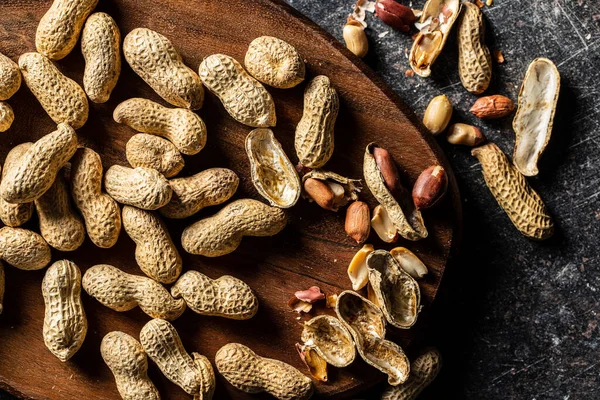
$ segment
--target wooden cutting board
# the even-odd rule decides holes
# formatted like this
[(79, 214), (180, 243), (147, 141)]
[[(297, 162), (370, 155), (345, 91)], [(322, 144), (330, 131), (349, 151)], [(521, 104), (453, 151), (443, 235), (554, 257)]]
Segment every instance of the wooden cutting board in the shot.
[[(456, 250), (461, 211), (457, 187), (448, 165), (435, 141), (420, 131), (418, 120), (373, 72), (324, 31), (280, 1), (256, 0), (101, 0), (97, 10), (113, 15), (124, 36), (137, 26), (151, 28), (167, 36), (180, 51), (186, 63), (195, 70), (205, 56), (218, 52), (228, 54), (242, 61), (249, 42), (260, 35), (272, 35), (292, 43), (306, 59), (308, 78), (321, 74), (329, 76), (340, 97), (340, 112), (335, 128), (336, 150), (327, 168), (352, 178), (361, 178), (364, 147), (372, 140), (389, 149), (399, 165), (406, 185), (410, 188), (421, 171), (430, 165), (440, 163), (448, 170), (451, 179), (447, 197), (438, 207), (424, 214), (430, 237), (417, 243), (400, 240), (396, 245), (406, 246), (420, 256), (430, 269), (430, 275), (421, 282), (424, 308), (420, 321), (412, 330), (398, 332), (389, 327), (389, 335), (406, 347), (425, 330), (428, 308), (435, 296), (446, 266)], [(179, 246), (181, 230), (193, 221), (217, 212), (218, 206), (203, 210), (200, 214), (183, 221), (166, 221), (184, 260), (184, 270), (195, 269), (215, 278), (228, 273), (245, 281), (256, 291), (261, 308), (252, 320), (238, 321), (196, 315), (189, 310), (174, 323), (188, 351), (198, 351), (213, 360), (217, 349), (229, 342), (244, 343), (261, 355), (285, 361), (307, 373), (294, 348), (302, 330), (301, 319), (285, 305), (294, 292), (317, 284), (327, 295), (351, 288), (345, 269), (358, 248), (344, 233), (344, 211), (333, 214), (303, 200), (289, 212), (291, 222), (281, 234), (271, 238), (245, 238), (236, 253), (212, 259), (186, 254)], [(19, 397), (35, 399), (119, 399), (112, 375), (100, 358), (99, 345), (104, 334), (119, 329), (136, 337), (149, 318), (138, 309), (120, 314), (99, 304), (84, 293), (83, 300), (90, 327), (83, 348), (68, 362), (62, 363), (45, 348), (41, 335), (44, 309), (40, 286), (45, 271), (25, 272), (6, 265), (6, 291), (4, 312), (0, 317), (0, 386)], [(229, 167), (239, 174), (241, 181), (236, 197), (262, 199), (251, 183), (243, 140), (251, 129), (230, 119), (215, 96), (207, 92), (205, 105), (199, 112), (208, 127), (208, 146), (196, 156), (185, 157), (186, 166), (180, 176), (190, 175), (210, 167)], [(123, 73), (109, 102), (101, 105), (90, 103), (90, 119), (78, 132), (80, 143), (101, 153), (105, 169), (114, 164), (128, 165), (124, 154), (126, 142), (135, 132), (112, 121), (114, 106), (131, 97), (145, 97), (164, 103), (124, 62)], [(52, 2), (48, 0), (3, 0), (0, 9), (0, 50), (16, 61), (23, 52), (35, 51), (35, 33), (38, 22)], [(0, 136), (0, 161), (15, 144), (35, 140), (54, 130), (55, 126), (25, 85), (9, 101), (17, 116), (12, 128)], [(53, 251), (53, 261), (65, 258), (75, 261), (83, 271), (96, 264), (109, 263), (133, 274), (142, 274), (134, 260), (134, 244), (124, 232), (113, 249), (97, 249), (88, 239), (80, 249), (69, 254)], [(354, 364), (342, 370), (331, 369), (329, 383), (316, 383), (317, 398), (345, 398), (380, 381), (385, 377), (358, 358)], [(304, 83), (295, 89), (283, 90), (269, 89), (275, 100), (278, 123), (273, 131), (294, 163), (298, 161), (293, 147), (294, 129), (302, 114)], [(191, 398), (163, 377), (153, 364), (149, 373), (165, 400)], [(57, 64), (65, 74), (82, 84), (83, 59), (79, 48)], [(266, 395), (250, 395), (237, 391), (218, 375), (215, 399), (264, 399)], [(376, 203), (366, 187), (361, 197), (373, 208)], [(369, 242), (383, 248), (391, 249), (372, 234)], [(333, 311), (318, 306), (311, 316)], [(35, 218), (25, 226), (37, 231)]]

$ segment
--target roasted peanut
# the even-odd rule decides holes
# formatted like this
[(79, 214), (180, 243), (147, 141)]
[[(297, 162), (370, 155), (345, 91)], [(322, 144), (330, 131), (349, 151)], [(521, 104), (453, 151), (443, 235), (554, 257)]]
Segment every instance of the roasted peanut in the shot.
[(427, 168), (420, 174), (416, 181), (412, 191), (412, 197), (416, 208), (420, 210), (430, 208), (437, 204), (441, 198), (445, 195), (448, 185), (448, 178), (444, 168), (438, 165), (434, 165)]
[(25, 53), (19, 57), (19, 66), (26, 84), (50, 117), (56, 124), (67, 123), (74, 129), (79, 129), (85, 124), (88, 118), (89, 107), (86, 95), (82, 88), (73, 80), (63, 75), (49, 59), (38, 53)]
[(305, 345), (301, 345), (297, 342), (295, 346), (299, 356), (308, 369), (311, 375), (317, 380), (323, 382), (328, 382), (328, 367), (327, 363), (324, 358), (319, 355), (312, 346)]
[(396, 165), (392, 157), (387, 150), (379, 147), (373, 147), (372, 152), (374, 158), (378, 169), (388, 190), (394, 195), (401, 186), (400, 177)]
[(201, 151), (205, 145), (207, 136), (206, 127), (202, 119), (196, 114), (190, 110), (179, 108), (174, 109), (165, 107), (150, 100), (139, 98), (131, 98), (119, 104), (114, 110), (113, 117), (116, 122), (125, 124), (137, 131), (160, 136), (172, 142), (182, 154), (194, 155)]
[(460, 78), (463, 85), (468, 91), (474, 94), (479, 94), (484, 92), (488, 87), (491, 79), (492, 71), (492, 63), (490, 51), (485, 44), (485, 28), (481, 9), (471, 2), (463, 2), (462, 5), (463, 10), (458, 20), (457, 34), (458, 50), (458, 69)]
[[(25, 203), (9, 203), (0, 196), (0, 220), (6, 225), (12, 227), (18, 227), (29, 221), (33, 213), (33, 202)], [(2, 179), (4, 179), (7, 171), (11, 169), (14, 164), (19, 162), (24, 153), (25, 153), (33, 143), (27, 142), (14, 147), (8, 154), (5, 160), (4, 167), (2, 171)]]
[(459, 145), (463, 145), (471, 147), (477, 146), (487, 140), (480, 130), (480, 129), (474, 126), (462, 123), (457, 123), (450, 126), (448, 130), (447, 137), (448, 142), (452, 144)]
[(554, 229), (553, 221), (539, 195), (529, 185), (525, 178), (509, 161), (505, 154), (492, 142), (472, 150), (471, 154), (478, 158), (482, 166), (483, 174), (486, 183), (499, 204), (507, 214), (517, 229), (524, 235), (532, 239), (543, 240), (552, 236)]
[(270, 86), (282, 89), (294, 87), (304, 80), (305, 70), (305, 64), (302, 58), (294, 47), (288, 43), (280, 39), (269, 36), (263, 36), (255, 39), (251, 42), (245, 56), (244, 64), (247, 70), (252, 76), (261, 82)]
[(506, 116), (513, 112), (514, 108), (514, 103), (510, 98), (500, 95), (492, 95), (488, 96), (478, 98), (469, 111), (478, 118), (485, 119), (490, 119), (501, 118)]
[(359, 58), (364, 57), (368, 52), (369, 46), (368, 39), (365, 32), (365, 27), (351, 15), (349, 15), (346, 23), (343, 28), (343, 38), (348, 49)]
[(5, 290), (5, 278), (4, 267), (1, 261), (0, 262), (0, 314), (2, 313), (3, 309), (3, 302)]
[(253, 127), (270, 127), (276, 125), (276, 118), (274, 101), (264, 86), (245, 71), (241, 64), (232, 57), (222, 54), (214, 54), (204, 59), (199, 68), (199, 75), (204, 85), (217, 96), (230, 116), (240, 123)]
[(386, 389), (382, 395), (381, 400), (416, 400), (421, 392), (433, 381), (438, 374), (442, 365), (441, 356), (438, 350), (434, 348), (428, 348), (419, 355), (411, 364), (411, 368), (410, 375), (406, 382), (397, 386), (391, 386)]
[(56, 262), (47, 270), (42, 283), (42, 293), (45, 305), (45, 315), (43, 327), (44, 342), (49, 350), (58, 358), (64, 362), (70, 359), (80, 348), (84, 341), (88, 326), (84, 309), (81, 300), (81, 274), (79, 268), (72, 261), (62, 260)]
[(358, 194), (361, 190), (360, 180), (351, 179), (329, 171), (315, 169), (304, 174), (302, 178), (304, 191), (303, 192), (304, 197), (311, 202), (314, 201), (320, 206), (325, 209), (337, 212), (340, 207), (344, 206), (350, 201), (354, 201), (358, 199)]
[(103, 103), (107, 101), (116, 85), (121, 71), (121, 51), (120, 47), (121, 37), (120, 32), (115, 22), (110, 15), (100, 12), (91, 15), (87, 20), (83, 29), (81, 40), (81, 48), (85, 61), (85, 67), (83, 79), (83, 85), (84, 89), (91, 101), (95, 103)]
[(196, 271), (190, 270), (183, 274), (171, 288), (171, 293), (174, 298), (183, 298), (189, 307), (195, 312), (201, 315), (218, 316), (238, 320), (244, 320), (252, 318), (256, 313), (258, 309), (258, 301), (252, 290), (247, 284), (240, 280), (231, 276), (226, 275), (214, 280)]
[(72, 251), (80, 247), (85, 238), (85, 228), (80, 216), (72, 208), (68, 187), (64, 175), (63, 170), (61, 170), (56, 177), (54, 183), (42, 196), (35, 200), (36, 211), (38, 215), (40, 231), (42, 236), (50, 246), (60, 251)]
[(8, 100), (11, 97), (17, 92), (20, 87), (22, 78), (18, 65), (8, 57), (1, 53), (0, 54), (0, 101)]
[(369, 244), (365, 244), (354, 256), (349, 265), (347, 272), (351, 282), (353, 290), (357, 291), (365, 287), (369, 281), (368, 272), (366, 261), (368, 255), (374, 251), (374, 247)]
[(381, 240), (387, 243), (395, 243), (398, 239), (398, 232), (396, 227), (392, 221), (386, 209), (381, 205), (377, 205), (373, 211), (371, 221), (370, 220), (371, 226)]
[(85, 291), (105, 306), (119, 312), (128, 311), (138, 306), (145, 313), (153, 318), (160, 318), (171, 321), (176, 319), (185, 311), (186, 305), (185, 301), (181, 299), (174, 299), (162, 285), (149, 278), (128, 274), (113, 266), (104, 264), (91, 267), (85, 273), (82, 280), (82, 284)]
[(200, 79), (196, 73), (184, 64), (180, 54), (166, 37), (155, 31), (145, 28), (136, 28), (126, 35), (123, 44), (123, 51), (125, 58), (131, 67), (159, 96), (172, 105), (196, 110), (202, 107), (204, 92)]
[(370, 211), (368, 205), (361, 201), (356, 201), (347, 208), (345, 223), (345, 230), (347, 234), (359, 244), (365, 242), (369, 236), (371, 226), (370, 223)]
[(391, 256), (395, 259), (403, 270), (416, 280), (422, 278), (428, 274), (428, 270), (424, 263), (413, 253), (409, 250), (403, 247), (397, 247), (390, 250)]
[(304, 106), (303, 115), (296, 128), (295, 137), (295, 149), (300, 162), (304, 166), (311, 168), (320, 168), (330, 159), (334, 149), (334, 127), (339, 109), (339, 99), (336, 90), (332, 87), (328, 77), (322, 75), (314, 78), (308, 83), (304, 93)]
[(26, 270), (38, 270), (47, 266), (51, 259), (51, 254), (49, 246), (41, 236), (34, 232), (20, 228), (4, 227), (0, 229), (0, 259), (19, 269)]
[(304, 190), (309, 197), (314, 201), (321, 207), (327, 210), (333, 210), (335, 201), (335, 195), (331, 187), (326, 182), (313, 178), (309, 178), (304, 181)]
[(171, 200), (172, 190), (167, 180), (161, 173), (154, 169), (141, 167), (133, 168), (129, 168), (118, 165), (113, 165), (105, 173), (104, 181), (106, 192), (119, 203), (132, 206), (146, 210), (155, 210), (165, 205)]
[(401, 4), (395, 0), (377, 0), (375, 3), (375, 14), (381, 21), (395, 29), (405, 32), (409, 32), (412, 24), (418, 19), (411, 8)]
[(132, 240), (136, 243), (136, 249), (135, 254), (137, 263), (144, 273), (156, 281), (166, 284), (172, 283), (179, 277), (182, 267), (182, 260), (170, 236), (166, 227), (162, 221), (156, 214), (133, 207), (129, 206), (124, 206), (122, 214), (123, 227)]
[(12, 125), (14, 121), (14, 113), (11, 106), (7, 103), (0, 101), (0, 132), (4, 132), (8, 130)]
[(182, 234), (182, 246), (188, 253), (214, 257), (221, 256), (233, 252), (239, 245), (244, 236), (272, 236), (282, 231), (287, 222), (287, 216), (282, 209), (269, 206), (261, 202), (251, 199), (242, 199), (233, 202), (226, 206), (215, 215), (201, 220), (187, 227)]
[(45, 193), (52, 185), (59, 171), (69, 160), (77, 150), (77, 136), (73, 128), (66, 124), (59, 124), (57, 130), (44, 136), (28, 148), (18, 161), (10, 166), (0, 184), (0, 195), (9, 203), (25, 203), (33, 201)]
[(118, 391), (123, 400), (160, 400), (160, 394), (150, 379), (147, 374), (148, 364), (147, 357), (141, 344), (131, 336), (125, 333), (117, 331), (113, 331), (104, 336), (101, 343), (100, 350), (103, 359), (106, 364), (114, 375)]
[(103, 170), (100, 155), (88, 148), (79, 148), (71, 160), (71, 193), (76, 206), (82, 214), (88, 235), (94, 244), (101, 248), (111, 248), (118, 239), (121, 228), (121, 214), (118, 204), (109, 196), (101, 190)]
[(423, 123), (428, 130), (434, 135), (438, 135), (445, 130), (452, 116), (453, 107), (447, 96), (442, 94), (433, 98), (428, 105), (423, 118)]
[(184, 166), (184, 160), (179, 151), (172, 143), (167, 140), (156, 136), (145, 134), (136, 134), (130, 138), (126, 145), (126, 157), (128, 161), (134, 168), (141, 167), (154, 169), (161, 173), (167, 178), (172, 177), (178, 174)]
[(231, 170), (224, 168), (211, 168), (189, 177), (179, 178), (170, 180), (169, 183), (173, 191), (173, 195), (170, 202), (158, 210), (162, 215), (168, 218), (186, 218), (196, 213), (205, 207), (221, 204), (229, 199), (236, 192), (239, 182), (238, 176)]
[[(292, 366), (280, 361), (259, 356), (246, 346), (238, 343), (229, 343), (217, 351), (215, 358), (216, 367), (222, 376), (235, 387), (247, 393), (256, 393), (265, 392), (281, 400), (307, 400), (313, 395), (312, 381)], [(241, 375), (240, 371), (245, 371)]]

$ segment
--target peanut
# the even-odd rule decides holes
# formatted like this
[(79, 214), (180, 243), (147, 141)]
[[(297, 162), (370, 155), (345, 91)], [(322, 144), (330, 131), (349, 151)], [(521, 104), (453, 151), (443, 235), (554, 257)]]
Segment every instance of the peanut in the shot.
[(358, 193), (362, 190), (361, 180), (351, 179), (330, 171), (315, 169), (305, 173), (302, 178), (304, 191), (303, 196), (311, 202), (314, 201), (321, 207), (327, 210), (336, 212), (350, 201), (354, 201), (358, 199)]
[(369, 281), (368, 272), (366, 261), (368, 255), (374, 251), (374, 247), (369, 244), (365, 244), (354, 256), (351, 261), (348, 268), (347, 272), (352, 285), (353, 290), (357, 291), (363, 288), (367, 285)]
[(3, 302), (5, 290), (5, 278), (4, 267), (1, 261), (0, 262), (0, 314), (2, 313), (3, 309)]
[(255, 39), (251, 42), (245, 56), (244, 64), (248, 72), (256, 79), (265, 84), (276, 88), (283, 89), (294, 87), (304, 80), (305, 70), (305, 64), (302, 58), (294, 47), (288, 43), (280, 39), (269, 36), (263, 36)]
[(403, 270), (411, 276), (415, 280), (423, 278), (424, 276), (428, 274), (428, 270), (424, 263), (411, 251), (403, 247), (397, 247), (390, 250), (391, 256), (395, 259)]
[(174, 109), (165, 107), (150, 100), (139, 98), (131, 98), (119, 104), (114, 110), (113, 117), (116, 122), (125, 124), (137, 131), (160, 136), (172, 142), (182, 154), (194, 155), (201, 151), (205, 145), (207, 136), (206, 127), (202, 119), (196, 114), (190, 110), (179, 108)]
[(372, 153), (380, 173), (388, 190), (394, 195), (401, 186), (399, 174), (395, 163), (392, 157), (387, 150), (379, 147), (373, 147)]
[(485, 181), (498, 203), (502, 207), (517, 229), (524, 235), (532, 239), (543, 240), (552, 236), (554, 229), (553, 221), (540, 197), (529, 185), (525, 178), (509, 161), (505, 154), (492, 142), (472, 150), (471, 154), (478, 158), (481, 164)]
[(166, 177), (172, 177), (178, 174), (184, 166), (184, 160), (179, 151), (171, 142), (156, 136), (145, 134), (136, 134), (130, 138), (126, 145), (126, 157), (128, 161), (134, 168), (138, 167), (142, 167), (155, 169)]
[(361, 58), (365, 56), (368, 52), (369, 46), (368, 39), (365, 32), (365, 27), (351, 15), (349, 15), (346, 23), (343, 28), (343, 38), (347, 48), (358, 57)]
[(84, 341), (88, 327), (85, 312), (81, 300), (81, 274), (79, 268), (72, 261), (62, 260), (56, 262), (47, 270), (42, 283), (42, 290), (45, 306), (45, 315), (43, 329), (44, 342), (49, 350), (58, 358), (64, 362), (70, 359), (80, 348)]
[(100, 157), (97, 153), (88, 148), (79, 148), (71, 160), (71, 192), (75, 205), (82, 214), (88, 235), (94, 244), (101, 248), (111, 248), (118, 239), (121, 228), (121, 216), (118, 204), (109, 196), (101, 190), (103, 169)]
[(308, 83), (304, 93), (304, 106), (303, 115), (296, 128), (295, 137), (295, 149), (300, 162), (304, 166), (311, 168), (320, 168), (329, 160), (334, 150), (334, 127), (339, 109), (339, 99), (336, 90), (332, 87), (328, 77), (322, 75), (314, 78)]
[(333, 210), (335, 201), (335, 195), (332, 189), (326, 182), (313, 178), (309, 178), (304, 181), (304, 190), (309, 197), (314, 201), (321, 207), (327, 210)]
[(409, 377), (405, 383), (397, 386), (391, 386), (386, 389), (382, 395), (381, 400), (416, 400), (421, 392), (437, 377), (442, 365), (441, 356), (438, 350), (434, 348), (428, 348), (419, 355), (411, 364), (411, 372)]
[(172, 105), (196, 110), (202, 107), (204, 96), (204, 90), (197, 74), (184, 64), (180, 55), (172, 44), (166, 37), (155, 31), (145, 28), (136, 28), (126, 35), (123, 44), (123, 51), (125, 58), (131, 67), (159, 96)]
[[(280, 361), (259, 356), (246, 346), (238, 343), (229, 343), (218, 350), (215, 356), (215, 365), (222, 376), (233, 386), (247, 393), (256, 393), (265, 392), (281, 400), (307, 400), (313, 395), (312, 381), (292, 366)], [(240, 371), (245, 371), (241, 375)]]
[(418, 19), (411, 8), (401, 4), (395, 0), (377, 0), (375, 3), (375, 14), (381, 21), (395, 29), (405, 32), (409, 32), (412, 24)]
[(247, 284), (240, 280), (231, 276), (225, 275), (214, 280), (196, 271), (190, 270), (183, 274), (171, 288), (171, 293), (174, 298), (183, 298), (189, 307), (195, 312), (201, 315), (216, 316), (238, 320), (244, 320), (252, 318), (256, 313), (258, 309), (258, 301), (252, 290)]
[(386, 209), (381, 205), (377, 205), (373, 211), (371, 220), (370, 222), (373, 229), (381, 240), (387, 243), (395, 243), (398, 239), (398, 232), (396, 227), (392, 221)]
[(430, 208), (437, 204), (445, 194), (448, 186), (448, 178), (444, 168), (438, 165), (433, 165), (424, 170), (417, 179), (413, 188), (412, 197), (416, 208), (420, 210)]
[(356, 201), (347, 208), (345, 223), (345, 230), (347, 234), (359, 244), (360, 244), (366, 241), (369, 235), (371, 226), (370, 223), (370, 211), (368, 205), (361, 201)]
[(261, 202), (250, 199), (243, 199), (232, 202), (215, 215), (201, 220), (187, 227), (182, 233), (182, 246), (188, 253), (212, 257), (216, 257), (231, 253), (238, 247), (244, 236), (272, 236), (282, 231), (287, 222), (287, 217), (284, 211), (278, 208), (269, 206)]
[(0, 184), (0, 195), (9, 203), (25, 203), (33, 201), (45, 193), (52, 185), (60, 169), (66, 164), (76, 151), (77, 145), (77, 136), (73, 128), (66, 124), (59, 124), (57, 130), (44, 136), (28, 148), (18, 161), (11, 165)]
[(186, 305), (185, 301), (181, 299), (174, 299), (162, 285), (149, 278), (128, 274), (113, 266), (104, 264), (91, 267), (85, 273), (82, 280), (82, 284), (85, 291), (105, 306), (119, 312), (128, 311), (138, 306), (145, 313), (153, 318), (160, 318), (171, 321), (176, 319), (185, 311)]
[(113, 331), (103, 337), (100, 348), (101, 355), (104, 361), (114, 375), (118, 391), (123, 400), (160, 400), (160, 394), (150, 379), (147, 374), (148, 364), (147, 357), (141, 344), (131, 336), (125, 333), (117, 331)]
[(80, 34), (85, 21), (97, 4), (99, 0), (54, 0), (53, 4), (41, 19), (36, 32), (36, 47), (38, 52), (53, 60), (58, 60), (63, 58), (70, 53), (77, 43)]
[(475, 101), (475, 102), (469, 111), (478, 118), (485, 119), (493, 119), (505, 117), (514, 111), (514, 103), (510, 98), (500, 95), (492, 95), (490, 96), (481, 97)]
[(8, 130), (12, 125), (14, 121), (14, 113), (11, 106), (7, 103), (0, 101), (0, 132), (4, 132)]
[(137, 263), (144, 273), (156, 281), (167, 284), (174, 282), (181, 273), (182, 265), (182, 260), (170, 236), (166, 227), (160, 218), (153, 213), (129, 206), (124, 206), (122, 213), (123, 227), (132, 240), (136, 243), (136, 249), (135, 254)]
[(79, 129), (85, 124), (88, 118), (89, 107), (86, 95), (82, 88), (73, 80), (62, 74), (59, 70), (49, 59), (38, 53), (25, 53), (19, 57), (19, 64), (25, 83), (50, 117), (56, 124), (67, 123), (74, 129)]
[(0, 101), (8, 100), (10, 98), (17, 92), (20, 87), (22, 78), (18, 65), (8, 57), (1, 53), (0, 54)]
[(215, 383), (214, 372), (210, 363), (206, 357), (196, 353), (189, 355), (186, 351), (176, 330), (169, 322), (161, 319), (153, 319), (144, 326), (140, 333), (140, 341), (146, 353), (156, 364), (164, 375), (172, 382), (179, 386), (186, 392), (199, 400), (210, 400), (214, 391)]
[[(6, 225), (12, 227), (18, 227), (29, 221), (33, 213), (33, 203), (8, 203), (0, 196), (0, 220)], [(7, 171), (11, 169), (14, 164), (20, 160), (24, 153), (25, 153), (33, 143), (27, 142), (14, 147), (8, 154), (5, 160), (4, 167), (2, 171), (2, 179), (4, 179)]]
[(474, 4), (469, 2), (463, 2), (463, 10), (458, 20), (457, 34), (458, 50), (458, 68), (461, 81), (466, 90), (474, 94), (479, 94), (484, 92), (488, 87), (491, 79), (492, 71), (492, 63), (490, 51), (484, 42), (485, 32), (485, 27), (483, 21), (483, 15), (481, 9)]
[(47, 266), (51, 259), (51, 254), (49, 246), (41, 236), (34, 232), (20, 228), (4, 227), (0, 229), (0, 259), (19, 269), (26, 270), (38, 270)]
[(35, 200), (35, 204), (39, 220), (40, 231), (42, 236), (50, 246), (60, 251), (72, 251), (80, 247), (85, 238), (85, 228), (80, 216), (76, 214), (72, 207), (67, 184), (62, 169), (57, 176), (53, 185), (42, 196)]
[(433, 98), (428, 105), (423, 118), (423, 123), (432, 135), (438, 135), (446, 129), (452, 116), (453, 107), (447, 96), (442, 94)]
[(271, 96), (261, 83), (248, 74), (239, 62), (229, 56), (221, 54), (214, 54), (204, 59), (199, 68), (199, 75), (204, 85), (217, 96), (230, 116), (240, 123), (253, 127), (268, 127), (275, 126), (276, 122), (275, 105)]
[(85, 60), (85, 67), (83, 79), (83, 85), (84, 89), (91, 101), (95, 103), (103, 103), (107, 101), (116, 85), (121, 71), (121, 60), (120, 47), (121, 37), (120, 32), (115, 22), (110, 15), (100, 12), (91, 15), (87, 20), (83, 29), (81, 40), (81, 50)]
[(105, 173), (104, 181), (106, 192), (114, 199), (120, 203), (137, 207), (146, 210), (155, 210), (165, 205), (171, 200), (172, 190), (167, 180), (161, 173), (154, 169), (149, 168), (139, 167), (133, 169), (117, 165), (113, 165)]
[(308, 369), (311, 375), (317, 380), (323, 382), (328, 382), (328, 366), (326, 360), (318, 354), (313, 346), (305, 345), (301, 345), (297, 342), (295, 346), (299, 356)]
[(159, 210), (162, 215), (168, 218), (175, 218), (179, 219), (188, 217), (196, 213), (205, 207), (221, 204), (229, 199), (236, 192), (239, 182), (238, 176), (231, 170), (224, 168), (211, 168), (189, 177), (179, 178), (170, 180), (169, 183), (173, 191), (173, 195), (170, 202)]
[(480, 129), (474, 126), (462, 123), (457, 123), (450, 126), (448, 130), (447, 137), (448, 142), (452, 144), (459, 145), (463, 145), (471, 147), (477, 146), (487, 140), (480, 130)]

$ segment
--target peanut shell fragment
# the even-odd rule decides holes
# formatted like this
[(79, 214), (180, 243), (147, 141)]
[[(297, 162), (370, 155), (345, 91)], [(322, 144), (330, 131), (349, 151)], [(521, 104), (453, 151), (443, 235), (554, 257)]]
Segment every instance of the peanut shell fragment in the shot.
[(421, 392), (435, 379), (441, 369), (442, 363), (441, 356), (438, 350), (434, 348), (427, 348), (411, 363), (411, 374), (405, 383), (397, 386), (391, 386), (386, 389), (382, 395), (381, 400), (416, 400)]
[(348, 366), (354, 361), (356, 352), (354, 342), (350, 333), (342, 323), (335, 317), (327, 315), (320, 315), (305, 322), (301, 337), (305, 347), (312, 349), (329, 364), (339, 368)]
[[(12, 227), (18, 227), (29, 221), (33, 213), (34, 206), (33, 202), (23, 203), (9, 203), (0, 196), (0, 220), (6, 225)], [(3, 180), (8, 170), (10, 170), (14, 164), (19, 162), (20, 159), (33, 143), (27, 142), (16, 146), (12, 149), (10, 151), (6, 157), (3, 170), (2, 171), (2, 178)]]
[(46, 267), (51, 260), (51, 253), (50, 248), (43, 238), (38, 234), (27, 229), (6, 227), (0, 228), (0, 259), (17, 268), (23, 270), (38, 270)]
[(457, 23), (458, 59), (458, 67), (460, 79), (466, 90), (474, 94), (481, 94), (487, 89), (491, 80), (492, 72), (492, 63), (490, 51), (485, 44), (485, 26), (481, 9), (471, 2), (462, 2), (462, 11)]
[(0, 314), (2, 314), (3, 308), (3, 303), (5, 291), (5, 276), (4, 267), (1, 261), (0, 262)]
[(305, 64), (302, 58), (294, 47), (288, 43), (280, 39), (270, 36), (263, 36), (255, 39), (251, 42), (245, 56), (244, 64), (248, 72), (256, 79), (265, 84), (276, 88), (283, 89), (294, 87), (304, 80), (305, 70)]

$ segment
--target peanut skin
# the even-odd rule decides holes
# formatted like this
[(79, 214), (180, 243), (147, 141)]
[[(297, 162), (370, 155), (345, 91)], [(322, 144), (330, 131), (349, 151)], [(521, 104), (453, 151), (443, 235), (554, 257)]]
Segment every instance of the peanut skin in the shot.
[[(33, 213), (34, 204), (32, 202), (26, 203), (9, 203), (0, 196), (0, 220), (6, 225), (12, 227), (18, 227), (29, 221)], [(8, 154), (5, 160), (4, 167), (2, 171), (2, 179), (4, 179), (7, 171), (11, 169), (14, 164), (19, 162), (20, 159), (33, 143), (27, 142), (14, 147)]]
[(114, 165), (107, 170), (104, 178), (105, 188), (108, 194), (119, 203), (136, 207), (146, 210), (155, 210), (165, 205), (170, 201), (172, 194), (172, 190), (167, 180), (161, 173), (154, 169), (149, 168), (139, 167), (133, 169), (118, 165)]
[(0, 258), (16, 268), (24, 270), (38, 270), (47, 266), (51, 259), (51, 254), (49, 246), (39, 234), (25, 229), (19, 228), (5, 227), (0, 229)]

